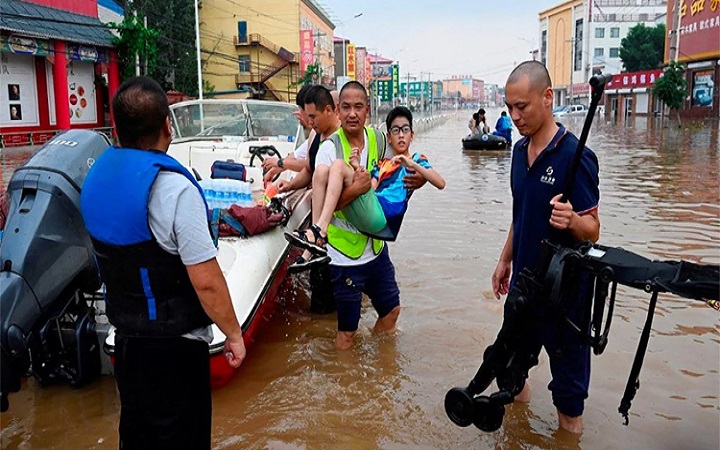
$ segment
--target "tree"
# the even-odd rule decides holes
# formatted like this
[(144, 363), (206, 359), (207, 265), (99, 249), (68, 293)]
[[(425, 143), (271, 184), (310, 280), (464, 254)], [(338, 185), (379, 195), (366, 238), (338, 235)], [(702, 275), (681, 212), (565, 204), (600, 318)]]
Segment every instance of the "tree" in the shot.
[(653, 95), (660, 99), (671, 111), (676, 109), (676, 116), (680, 127), (681, 125), (679, 110), (683, 105), (688, 93), (686, 87), (685, 68), (680, 62), (671, 62), (665, 70), (663, 76), (656, 80), (652, 88)]
[(142, 17), (133, 15), (126, 15), (122, 23), (109, 23), (109, 25), (118, 31), (119, 37), (114, 38), (114, 43), (117, 48), (121, 67), (121, 75), (122, 81), (135, 75), (136, 71), (136, 55), (138, 55), (142, 63), (142, 67), (147, 67), (147, 71), (151, 71), (155, 64), (158, 56), (157, 43), (159, 33), (155, 30), (144, 26)]
[[(118, 0), (125, 9), (126, 21), (137, 12), (138, 16), (147, 18), (148, 29), (157, 30), (156, 46), (157, 50), (154, 64), (148, 66), (147, 75), (159, 82), (166, 90), (175, 89), (191, 96), (197, 96), (198, 92), (197, 69), (197, 54), (195, 46), (195, 27), (194, 0)], [(207, 40), (203, 29), (203, 41)]]
[(619, 54), (620, 58), (624, 65), (626, 71), (631, 72), (654, 69), (660, 67), (664, 58), (665, 30), (665, 25), (661, 24), (654, 27), (646, 27), (643, 23), (639, 23), (630, 29), (627, 36), (622, 39)]
[(322, 68), (318, 62), (307, 66), (305, 74), (294, 84), (301, 86), (307, 84), (319, 84), (322, 78), (323, 72)]

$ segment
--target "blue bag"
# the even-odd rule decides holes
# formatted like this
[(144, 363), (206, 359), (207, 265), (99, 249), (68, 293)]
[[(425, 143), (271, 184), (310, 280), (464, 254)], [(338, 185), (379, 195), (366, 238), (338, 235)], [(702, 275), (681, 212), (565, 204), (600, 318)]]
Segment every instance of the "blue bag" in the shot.
[(225, 161), (218, 161), (220, 160), (214, 162), (211, 168), (211, 179), (230, 179), (242, 181), (246, 181), (247, 172), (245, 166), (241, 163), (237, 163), (231, 160)]

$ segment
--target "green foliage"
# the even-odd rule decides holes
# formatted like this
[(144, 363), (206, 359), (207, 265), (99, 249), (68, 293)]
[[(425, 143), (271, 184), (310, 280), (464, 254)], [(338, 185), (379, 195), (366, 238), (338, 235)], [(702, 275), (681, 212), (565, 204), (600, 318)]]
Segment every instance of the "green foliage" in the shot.
[(631, 72), (654, 69), (658, 68), (662, 64), (664, 57), (664, 49), (666, 28), (663, 23), (655, 27), (646, 27), (643, 23), (639, 23), (630, 29), (627, 36), (622, 39), (619, 55), (625, 67), (626, 71)]
[(214, 93), (216, 88), (214, 84), (210, 83), (208, 80), (204, 79), (202, 80), (203, 86), (203, 93), (206, 94), (210, 94)]
[(685, 76), (685, 68), (680, 62), (671, 62), (665, 70), (663, 76), (656, 80), (652, 88), (653, 95), (660, 99), (665, 105), (671, 109), (679, 110), (683, 105), (688, 94)]
[(322, 78), (323, 71), (319, 63), (315, 63), (307, 66), (307, 69), (305, 75), (297, 80), (298, 81), (292, 84), (296, 85), (315, 84), (319, 84)]
[[(161, 84), (166, 90), (173, 89), (183, 92), (191, 96), (198, 96), (197, 69), (197, 54), (195, 44), (195, 27), (194, 0), (120, 0), (121, 5), (125, 7), (126, 15), (133, 15), (136, 10), (139, 16), (147, 17), (148, 27), (157, 31), (156, 47), (157, 51), (153, 66), (149, 64), (147, 74)], [(208, 39), (205, 35), (205, 29), (203, 25), (201, 36), (204, 42)]]
[(123, 22), (119, 24), (111, 22), (109, 25), (117, 30), (120, 36), (114, 38), (114, 43), (117, 47), (121, 66), (121, 75), (122, 81), (135, 75), (136, 55), (140, 55), (141, 62), (151, 71), (158, 58), (157, 42), (159, 34), (157, 30), (144, 27), (142, 16), (129, 15), (124, 18)]

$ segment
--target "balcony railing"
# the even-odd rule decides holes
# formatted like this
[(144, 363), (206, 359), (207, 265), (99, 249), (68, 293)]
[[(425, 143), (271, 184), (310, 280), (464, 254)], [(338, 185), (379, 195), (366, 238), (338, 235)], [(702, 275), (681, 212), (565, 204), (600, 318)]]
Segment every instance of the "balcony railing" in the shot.
[(298, 62), (297, 55), (294, 53), (289, 51), (283, 47), (277, 45), (268, 39), (257, 33), (252, 33), (246, 36), (234, 36), (233, 40), (235, 47), (248, 46), (261, 46), (268, 49), (286, 61), (291, 62)]

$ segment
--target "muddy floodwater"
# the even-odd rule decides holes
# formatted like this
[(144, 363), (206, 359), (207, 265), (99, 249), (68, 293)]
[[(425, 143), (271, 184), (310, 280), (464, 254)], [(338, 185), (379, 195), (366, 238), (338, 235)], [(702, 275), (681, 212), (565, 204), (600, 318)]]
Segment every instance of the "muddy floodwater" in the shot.
[[(466, 384), (478, 368), (484, 348), (491, 343), (501, 324), (502, 303), (492, 298), (490, 278), (511, 222), (510, 152), (462, 152), (459, 139), (468, 131), (464, 114), (416, 137), (412, 149), (423, 152), (447, 181), (447, 189), (439, 192), (429, 185), (414, 195), (398, 241), (390, 247), (401, 291), (402, 311), (398, 334), (377, 339), (368, 333), (376, 317), (372, 308), (363, 311), (357, 347), (342, 354), (334, 351), (335, 317), (311, 315), (307, 307), (307, 279), (300, 277), (285, 283), (280, 301), (284, 306), (269, 320), (231, 384), (213, 393), (213, 448), (220, 449), (517, 449), (585, 448), (590, 449), (720, 449), (720, 347), (718, 313), (701, 303), (662, 294), (660, 298), (638, 392), (632, 406), (629, 426), (624, 426), (617, 411), (645, 319), (649, 295), (621, 287), (606, 353), (593, 359), (590, 393), (584, 416), (585, 430), (580, 438), (557, 431), (555, 410), (548, 391), (549, 369), (545, 354), (529, 378), (534, 397), (530, 404), (509, 406), (502, 429), (492, 434), (454, 426), (445, 415), (442, 401), (448, 388)], [(600, 161), (602, 244), (624, 248), (653, 258), (684, 259), (701, 263), (720, 263), (720, 222), (717, 124), (690, 130), (662, 129), (652, 120), (638, 118), (629, 124), (596, 123), (589, 141)], [(1, 416), (1, 449), (117, 449), (118, 398), (113, 378), (105, 377), (84, 388), (75, 390), (66, 385), (41, 387), (30, 378), (19, 393), (11, 395), (11, 409)], [(23, 157), (3, 149), (3, 185)], [(578, 120), (567, 125), (579, 135), (581, 124)], [(489, 111), (492, 122), (500, 112)]]

